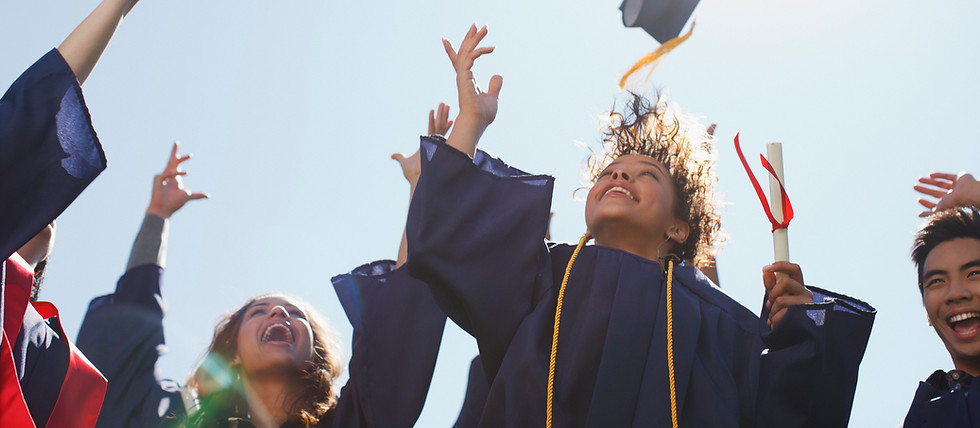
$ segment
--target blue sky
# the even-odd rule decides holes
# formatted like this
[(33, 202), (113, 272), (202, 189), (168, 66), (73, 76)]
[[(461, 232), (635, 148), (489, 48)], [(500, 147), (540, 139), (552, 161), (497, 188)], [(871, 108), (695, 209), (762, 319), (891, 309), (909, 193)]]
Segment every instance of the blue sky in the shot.
[[(408, 202), (407, 187), (390, 153), (414, 151), (428, 111), (443, 100), (455, 105), (454, 74), (439, 42), (442, 36), (458, 42), (471, 22), (491, 25), (486, 42), (498, 50), (478, 62), (474, 71), (482, 83), (495, 73), (504, 75), (499, 115), (480, 144), (520, 169), (557, 176), (552, 238), (572, 242), (584, 231), (583, 204), (573, 198), (587, 153), (577, 142), (598, 148), (597, 116), (622, 97), (615, 85), (624, 70), (658, 45), (640, 29), (623, 29), (617, 1), (433, 1), (377, 3), (299, 0), (288, 2), (209, 2), (142, 0), (126, 20), (83, 89), (109, 160), (109, 168), (59, 220), (57, 243), (43, 296), (60, 306), (66, 328), (74, 336), (89, 298), (112, 291), (148, 201), (151, 177), (164, 167), (170, 142), (177, 139), (195, 158), (187, 163), (187, 187), (212, 193), (212, 200), (191, 203), (172, 219), (166, 285), (168, 354), (160, 363), (164, 375), (183, 380), (209, 341), (215, 318), (257, 293), (280, 290), (307, 298), (331, 319), (346, 345), (351, 331), (327, 279), (368, 261), (394, 257)], [(718, 260), (722, 287), (746, 307), (761, 307), (761, 269), (772, 257), (768, 224), (730, 144), (737, 130), (750, 158), (772, 140), (783, 142), (787, 187), (798, 216), (790, 229), (790, 256), (803, 266), (806, 282), (854, 296), (877, 306), (879, 314), (861, 371), (851, 426), (895, 426), (901, 421), (918, 382), (937, 368), (951, 368), (949, 356), (925, 319), (908, 255), (911, 235), (919, 223), (914, 180), (931, 171), (976, 171), (977, 79), (980, 6), (973, 2), (758, 0), (727, 2), (703, 0), (698, 8), (696, 33), (655, 70), (650, 85), (662, 89), (684, 109), (718, 125), (718, 190), (729, 204), (722, 217), (729, 239)], [(28, 65), (62, 40), (98, 2), (49, 0), (2, 5), (0, 82), (12, 82)], [(452, 326), (448, 330), (420, 427), (450, 426), (461, 403), (467, 365), (477, 349), (467, 336)]]

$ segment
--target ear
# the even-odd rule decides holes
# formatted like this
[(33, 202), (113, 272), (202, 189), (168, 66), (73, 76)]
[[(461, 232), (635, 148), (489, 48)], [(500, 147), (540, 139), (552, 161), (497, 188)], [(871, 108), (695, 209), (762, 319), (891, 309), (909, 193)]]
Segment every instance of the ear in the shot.
[(686, 223), (680, 222), (682, 223), (677, 223), (667, 230), (668, 239), (680, 244), (684, 243), (687, 239), (690, 233), (690, 226)]

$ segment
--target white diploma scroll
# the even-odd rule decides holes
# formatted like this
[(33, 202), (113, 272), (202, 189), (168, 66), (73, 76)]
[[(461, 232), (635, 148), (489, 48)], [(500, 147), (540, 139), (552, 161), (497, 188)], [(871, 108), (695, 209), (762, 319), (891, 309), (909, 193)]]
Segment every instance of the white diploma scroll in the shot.
[[(784, 215), (782, 201), (782, 193), (779, 182), (786, 183), (783, 173), (783, 164), (781, 143), (777, 142), (767, 144), (767, 158), (780, 181), (770, 175), (769, 180), (770, 209), (775, 220), (780, 223), (784, 221)], [(774, 261), (789, 261), (788, 236), (788, 232), (786, 228), (780, 228), (773, 231)]]

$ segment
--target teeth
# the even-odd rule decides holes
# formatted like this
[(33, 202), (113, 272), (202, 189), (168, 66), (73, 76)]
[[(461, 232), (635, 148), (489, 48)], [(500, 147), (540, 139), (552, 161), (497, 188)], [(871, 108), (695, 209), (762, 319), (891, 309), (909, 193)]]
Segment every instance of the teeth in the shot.
[(634, 199), (632, 194), (626, 189), (622, 187), (618, 186), (615, 186), (606, 191), (603, 196), (605, 196), (612, 192), (619, 192), (624, 194), (632, 200)]
[(966, 320), (967, 319), (976, 317), (980, 317), (980, 312), (966, 312), (968, 313), (963, 313), (949, 318), (948, 321), (950, 324)]
[(293, 341), (293, 336), (291, 331), (288, 326), (288, 325), (280, 323), (270, 325), (263, 334), (262, 339), (263, 342), (268, 342), (274, 329), (282, 329), (285, 334), (287, 342), (292, 343)]

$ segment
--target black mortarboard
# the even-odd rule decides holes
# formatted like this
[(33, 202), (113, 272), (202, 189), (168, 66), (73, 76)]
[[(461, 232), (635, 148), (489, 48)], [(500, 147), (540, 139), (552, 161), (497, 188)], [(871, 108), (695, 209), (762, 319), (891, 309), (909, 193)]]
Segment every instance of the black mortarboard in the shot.
[(663, 43), (678, 36), (700, 0), (624, 0), (620, 7), (623, 14), (624, 25), (628, 27), (641, 27), (659, 42)]

